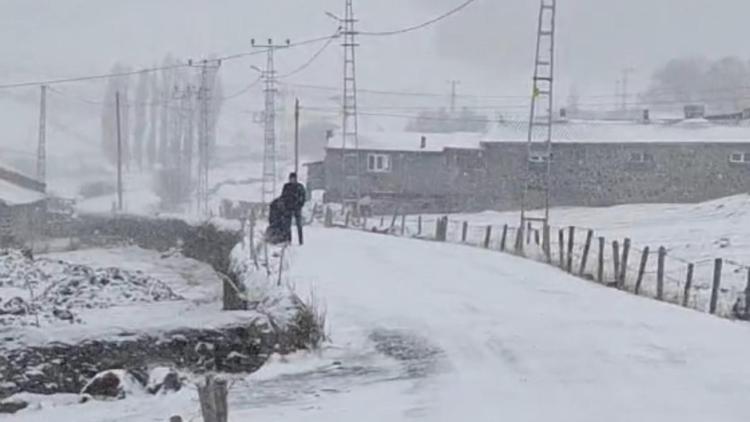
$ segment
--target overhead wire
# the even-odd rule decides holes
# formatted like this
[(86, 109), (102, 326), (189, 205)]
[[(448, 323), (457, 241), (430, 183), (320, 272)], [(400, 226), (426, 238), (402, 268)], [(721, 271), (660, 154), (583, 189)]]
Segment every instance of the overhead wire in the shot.
[(279, 78), (287, 78), (300, 73), (305, 70), (313, 64), (332, 43), (336, 39), (340, 37), (341, 31), (341, 27), (339, 27), (335, 33), (329, 37), (326, 43), (318, 50), (304, 63), (300, 66), (293, 70), (285, 74), (279, 76)]
[(462, 11), (478, 0), (467, 0), (458, 6), (436, 17), (422, 23), (415, 25), (395, 30), (387, 31), (360, 31), (358, 34), (369, 36), (389, 36), (402, 34), (419, 30), (437, 23)]
[[(39, 86), (45, 85), (47, 86), (61, 84), (105, 79), (119, 77), (131, 76), (146, 73), (150, 73), (198, 66), (201, 61), (191, 61), (168, 65), (142, 68), (130, 71), (114, 72), (75, 77), (59, 78), (4, 84), (0, 84), (0, 90), (5, 89)], [(256, 51), (244, 52), (217, 57), (212, 59), (218, 61), (229, 61), (237, 59), (266, 53), (266, 50), (254, 50)], [(297, 42), (291, 43), (286, 47), (290, 48), (312, 44), (323, 41), (330, 40), (331, 36), (317, 37)]]

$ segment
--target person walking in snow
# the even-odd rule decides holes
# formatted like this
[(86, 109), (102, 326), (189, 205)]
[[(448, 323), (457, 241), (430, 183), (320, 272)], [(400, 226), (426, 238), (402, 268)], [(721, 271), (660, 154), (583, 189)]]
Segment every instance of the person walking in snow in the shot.
[[(297, 227), (298, 239), (300, 245), (303, 245), (303, 235), (302, 210), (307, 198), (306, 190), (302, 184), (298, 182), (297, 175), (295, 172), (289, 174), (289, 181), (284, 185), (281, 197), (287, 210), (294, 219)], [(291, 243), (291, 218), (287, 221), (290, 224), (288, 241)]]

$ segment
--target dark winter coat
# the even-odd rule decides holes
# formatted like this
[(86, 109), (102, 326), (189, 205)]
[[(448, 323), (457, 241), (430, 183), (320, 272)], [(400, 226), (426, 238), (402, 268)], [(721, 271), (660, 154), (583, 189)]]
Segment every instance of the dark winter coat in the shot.
[(291, 239), (291, 222), (292, 214), (285, 205), (281, 197), (271, 201), (269, 212), (269, 223), (266, 235), (266, 240), (272, 244), (277, 244), (292, 240)]
[(281, 198), (283, 198), (284, 203), (288, 210), (293, 211), (299, 211), (304, 205), (306, 201), (306, 191), (303, 185), (297, 182), (287, 182), (283, 188)]

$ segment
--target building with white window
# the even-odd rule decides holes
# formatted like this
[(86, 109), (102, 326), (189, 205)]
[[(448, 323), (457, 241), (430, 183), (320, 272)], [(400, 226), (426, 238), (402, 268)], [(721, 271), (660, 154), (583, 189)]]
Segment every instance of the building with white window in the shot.
[(551, 165), (551, 201), (553, 205), (602, 206), (626, 203), (696, 202), (750, 191), (750, 128), (739, 125), (719, 125), (704, 121), (691, 120), (682, 122), (650, 122), (564, 121), (554, 125), (551, 157), (543, 153), (527, 155), (527, 122), (505, 122), (488, 134), (447, 134), (387, 133), (363, 134), (360, 138), (359, 159), (353, 150), (347, 148), (344, 162), (340, 142), (329, 143), (324, 161), (307, 165), (314, 189), (325, 189), (327, 201), (339, 202), (348, 180), (343, 174), (353, 174), (358, 162), (361, 194), (372, 198), (375, 211), (442, 212), (493, 209), (517, 209), (520, 205), (526, 171), (545, 171), (548, 159)]

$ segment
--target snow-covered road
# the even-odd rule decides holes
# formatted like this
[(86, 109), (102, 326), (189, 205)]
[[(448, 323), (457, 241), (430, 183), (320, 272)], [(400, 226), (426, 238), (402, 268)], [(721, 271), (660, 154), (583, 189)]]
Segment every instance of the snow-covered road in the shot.
[[(511, 421), (629, 422), (634, 421), (746, 421), (750, 379), (750, 324), (734, 322), (623, 293), (569, 276), (553, 268), (488, 250), (334, 229), (310, 228), (306, 246), (291, 248), (291, 279), (301, 293), (311, 288), (327, 305), (332, 344), (317, 353), (296, 355), (285, 361), (276, 360), (248, 378), (234, 381), (230, 394), (230, 421), (353, 421), (374, 422), (407, 420), (484, 422)], [(43, 421), (53, 414), (58, 420), (82, 422), (167, 420), (169, 415), (180, 414), (188, 420), (199, 420), (195, 389), (185, 389), (176, 395), (132, 398), (119, 402), (101, 403), (20, 413), (11, 420)]]
[[(721, 319), (623, 293), (573, 278), (555, 269), (499, 253), (457, 246), (337, 230), (311, 229), (309, 244), (293, 252), (293, 274), (298, 286), (311, 282), (318, 296), (326, 299), (334, 343), (343, 344), (369, 335), (376, 329), (396, 330), (425, 340), (441, 351), (435, 371), (415, 383), (408, 395), (398, 389), (386, 390), (366, 404), (357, 399), (350, 403), (359, 419), (381, 420), (376, 408), (389, 407), (389, 417), (401, 419), (492, 421), (502, 420), (525, 421), (557, 420), (574, 421), (747, 421), (747, 398), (750, 393), (750, 367), (746, 361), (750, 348), (750, 326)], [(319, 419), (311, 411), (307, 420), (331, 420), (322, 406)], [(347, 409), (345, 394), (334, 408)]]

